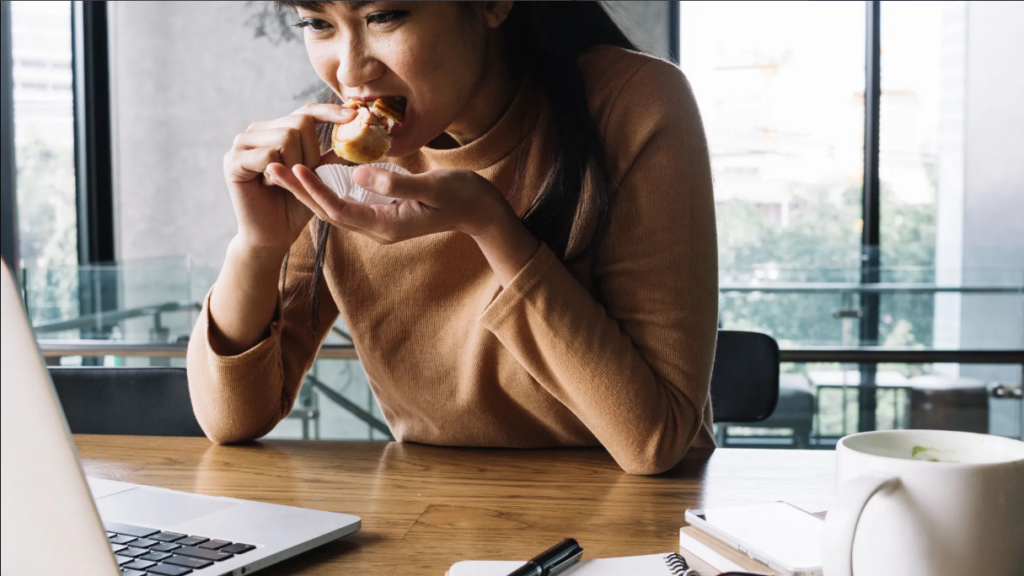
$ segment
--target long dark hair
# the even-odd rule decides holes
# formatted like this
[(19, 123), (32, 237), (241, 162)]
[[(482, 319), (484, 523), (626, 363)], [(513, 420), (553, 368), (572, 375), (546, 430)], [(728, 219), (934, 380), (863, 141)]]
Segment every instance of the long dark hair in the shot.
[[(583, 77), (577, 60), (587, 50), (600, 45), (610, 45), (636, 51), (637, 47), (630, 41), (598, 1), (566, 1), (536, 2), (520, 1), (515, 3), (502, 26), (506, 55), (514, 73), (521, 76), (529, 75), (545, 97), (553, 124), (558, 153), (548, 169), (541, 192), (522, 218), (523, 223), (534, 236), (543, 242), (562, 260), (566, 260), (572, 228), (583, 207), (583, 184), (588, 174), (594, 191), (593, 206), (596, 219), (588, 246), (593, 246), (601, 240), (606, 229), (611, 181), (596, 122), (590, 115)], [(319, 324), (319, 292), (330, 226), (320, 220), (315, 235), (316, 252), (312, 285), (313, 325)], [(329, 144), (329, 126), (321, 126), (321, 141)], [(295, 7), (303, 2), (276, 2), (279, 7)], [(337, 96), (328, 88), (325, 100), (337, 102)], [(480, 10), (476, 3), (466, 3), (467, 9)]]

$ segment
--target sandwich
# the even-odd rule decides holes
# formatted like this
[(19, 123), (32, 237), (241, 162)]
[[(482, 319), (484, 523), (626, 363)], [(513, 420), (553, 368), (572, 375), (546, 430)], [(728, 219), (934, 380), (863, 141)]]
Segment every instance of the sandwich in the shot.
[(380, 159), (391, 148), (390, 133), (395, 127), (401, 124), (404, 118), (404, 98), (387, 98), (368, 102), (360, 100), (350, 100), (343, 105), (357, 111), (357, 118), (347, 123), (334, 125), (332, 133), (332, 148), (338, 157), (353, 163), (360, 164), (372, 163)]

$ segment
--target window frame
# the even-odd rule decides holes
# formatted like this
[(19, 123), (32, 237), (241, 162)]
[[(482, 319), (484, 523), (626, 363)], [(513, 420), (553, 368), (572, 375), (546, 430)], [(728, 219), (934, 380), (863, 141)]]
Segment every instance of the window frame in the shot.
[(76, 191), (79, 265), (89, 265), (114, 262), (116, 257), (113, 194), (112, 149), (107, 3), (75, 1), (72, 6), (72, 49)]
[(13, 65), (11, 27), (11, 1), (5, 0), (0, 3), (0, 219), (0, 253), (16, 278), (20, 273), (20, 260), (18, 244), (18, 225), (16, 191), (16, 182), (13, 116)]

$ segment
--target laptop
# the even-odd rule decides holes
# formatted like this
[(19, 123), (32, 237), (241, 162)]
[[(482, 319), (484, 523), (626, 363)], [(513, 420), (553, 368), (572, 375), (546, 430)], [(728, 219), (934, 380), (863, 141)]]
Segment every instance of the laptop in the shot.
[(2, 524), (0, 572), (3, 576), (39, 575), (156, 576), (239, 576), (248, 574), (359, 530), (360, 517), (228, 498), (211, 497), (84, 476), (64, 414), (36, 345), (17, 290), (7, 266), (3, 264), (0, 281), (2, 359), (0, 363), (2, 386), (0, 433)]

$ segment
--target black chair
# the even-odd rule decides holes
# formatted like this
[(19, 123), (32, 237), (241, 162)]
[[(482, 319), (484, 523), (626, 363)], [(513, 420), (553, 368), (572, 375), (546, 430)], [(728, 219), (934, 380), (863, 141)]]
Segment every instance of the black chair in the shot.
[(713, 416), (715, 422), (742, 423), (758, 422), (767, 419), (775, 411), (779, 398), (779, 347), (772, 337), (761, 333), (721, 330), (718, 334), (718, 342), (711, 382)]
[(92, 434), (200, 437), (204, 435), (194, 415), (191, 404), (185, 368), (110, 368), (100, 367), (90, 368), (50, 367), (50, 373), (72, 433)]
[(809, 448), (814, 411), (814, 397), (807, 386), (793, 378), (781, 379), (779, 369), (779, 349), (774, 339), (764, 334), (748, 332), (720, 331), (711, 384), (712, 401), (714, 421), (719, 424), (717, 438), (719, 446), (738, 445), (755, 445), (749, 438), (745, 443), (740, 437), (728, 435), (728, 424), (740, 424), (761, 428), (787, 428), (792, 430), (792, 448)]

